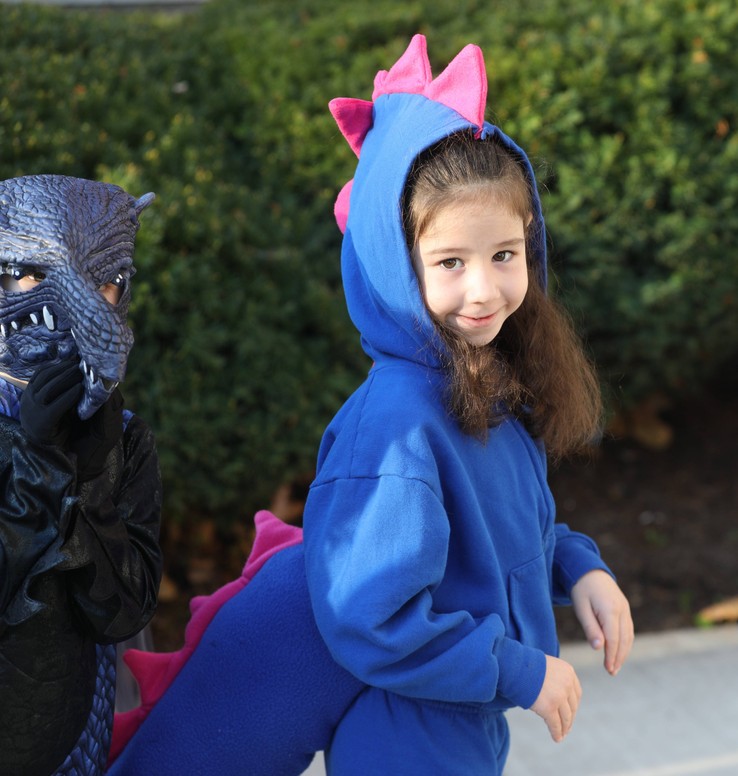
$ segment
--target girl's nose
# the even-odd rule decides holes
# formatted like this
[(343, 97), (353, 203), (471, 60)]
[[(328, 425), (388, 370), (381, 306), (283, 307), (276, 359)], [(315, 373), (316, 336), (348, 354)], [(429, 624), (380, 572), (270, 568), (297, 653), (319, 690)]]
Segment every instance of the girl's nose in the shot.
[(473, 271), (468, 274), (467, 300), (473, 303), (484, 304), (498, 297), (500, 293), (493, 267), (485, 263), (484, 265), (476, 267)]

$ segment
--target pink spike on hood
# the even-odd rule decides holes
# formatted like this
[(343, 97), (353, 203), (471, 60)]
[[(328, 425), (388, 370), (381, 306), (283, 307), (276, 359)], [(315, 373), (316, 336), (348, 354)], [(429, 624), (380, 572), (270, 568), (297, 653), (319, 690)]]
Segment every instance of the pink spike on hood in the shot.
[(350, 204), (350, 195), (353, 184), (353, 178), (344, 185), (337, 198), (334, 205), (334, 216), (341, 232), (345, 233), (347, 223)]
[(430, 64), (427, 54), (427, 44), (425, 36), (417, 33), (412, 39), (406, 50), (389, 71), (379, 71), (375, 77), (372, 99), (376, 100), (381, 94), (400, 93), (423, 94), (425, 87), (432, 81), (432, 73)]
[(443, 72), (424, 89), (423, 94), (430, 99), (441, 103), (454, 110), (475, 126), (482, 129), (487, 96), (487, 87), (486, 70), (481, 50), (473, 44), (465, 46)]
[(351, 148), (358, 157), (364, 139), (372, 124), (372, 118), (373, 102), (354, 98), (335, 98), (329, 102), (329, 109), (344, 136), (347, 140)]
[[(425, 36), (416, 34), (403, 54), (389, 70), (379, 71), (375, 77), (372, 102), (354, 98), (335, 98), (329, 104), (330, 111), (354, 153), (359, 157), (363, 141), (373, 124), (373, 101), (382, 95), (403, 93), (422, 95), (455, 111), (474, 126), (482, 130), (487, 94), (486, 70), (481, 49), (472, 43), (465, 46), (440, 75), (436, 79), (432, 78), (431, 66), (427, 54), (427, 44)], [(348, 216), (351, 185), (351, 180), (339, 194), (334, 211), (339, 228), (344, 233)]]

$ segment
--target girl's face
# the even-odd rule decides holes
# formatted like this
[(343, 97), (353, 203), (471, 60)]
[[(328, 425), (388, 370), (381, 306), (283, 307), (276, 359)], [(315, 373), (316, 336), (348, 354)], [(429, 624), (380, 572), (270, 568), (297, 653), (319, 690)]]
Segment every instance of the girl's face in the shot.
[(454, 330), (473, 346), (489, 345), (499, 333), (505, 320), (520, 307), (528, 287), (525, 245), (525, 220), (498, 205), (498, 201), (486, 199), (455, 203), (442, 209), (420, 237), (412, 253), (413, 264), (428, 309), (434, 319)]

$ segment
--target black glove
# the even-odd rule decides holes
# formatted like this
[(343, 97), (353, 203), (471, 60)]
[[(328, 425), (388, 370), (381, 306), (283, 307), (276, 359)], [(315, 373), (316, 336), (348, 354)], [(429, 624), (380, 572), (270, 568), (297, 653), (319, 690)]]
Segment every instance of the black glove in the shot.
[(123, 412), (124, 400), (117, 387), (106, 402), (95, 413), (92, 417), (84, 421), (79, 420), (73, 425), (69, 444), (70, 450), (77, 455), (77, 473), (79, 481), (86, 481), (95, 478), (104, 470), (108, 455), (123, 435)]
[(34, 374), (22, 394), (20, 404), (20, 423), (28, 438), (37, 444), (65, 447), (69, 439), (73, 422), (76, 417), (76, 407), (83, 394), (83, 376), (77, 361), (65, 361), (41, 367)]

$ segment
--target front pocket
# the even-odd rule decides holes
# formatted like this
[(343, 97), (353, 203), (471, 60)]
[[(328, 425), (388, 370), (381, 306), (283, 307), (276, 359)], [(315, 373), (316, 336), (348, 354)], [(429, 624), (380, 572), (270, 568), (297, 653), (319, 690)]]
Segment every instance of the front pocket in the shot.
[(540, 649), (550, 655), (558, 656), (558, 644), (546, 556), (542, 552), (539, 556), (511, 570), (509, 576), (509, 601), (511, 621), (516, 632), (508, 635), (526, 645)]

